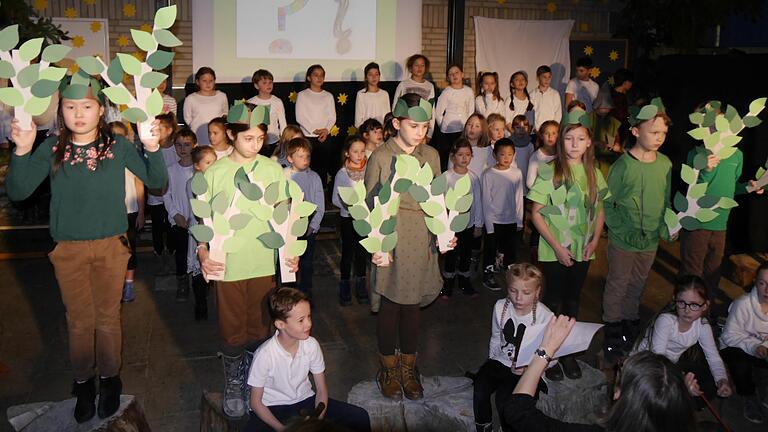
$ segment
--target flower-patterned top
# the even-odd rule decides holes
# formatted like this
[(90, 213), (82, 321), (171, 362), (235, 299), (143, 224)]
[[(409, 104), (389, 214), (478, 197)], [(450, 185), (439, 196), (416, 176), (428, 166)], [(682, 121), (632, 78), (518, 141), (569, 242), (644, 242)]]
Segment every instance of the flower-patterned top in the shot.
[[(98, 162), (107, 159), (114, 159), (114, 154), (111, 146), (104, 151), (105, 144), (101, 142), (97, 145), (87, 145), (83, 146), (74, 144), (68, 144), (63, 156), (62, 163), (68, 163), (73, 166), (84, 162), (90, 171), (95, 171), (98, 165)], [(57, 151), (58, 146), (54, 145), (52, 149), (54, 153)]]

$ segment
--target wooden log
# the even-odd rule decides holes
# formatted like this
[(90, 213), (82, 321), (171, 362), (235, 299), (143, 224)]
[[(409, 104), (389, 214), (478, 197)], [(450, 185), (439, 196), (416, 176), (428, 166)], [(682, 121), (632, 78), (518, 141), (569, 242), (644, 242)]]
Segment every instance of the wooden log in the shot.
[(732, 265), (732, 269), (730, 279), (739, 286), (744, 287), (751, 285), (756, 277), (756, 272), (760, 265), (760, 263), (748, 254), (730, 255), (729, 260)]
[(80, 424), (76, 423), (73, 415), (76, 399), (73, 398), (58, 402), (43, 402), (13, 406), (7, 410), (8, 420), (16, 432), (44, 432), (55, 431), (92, 432), (152, 432), (146, 419), (142, 407), (133, 395), (122, 395), (119, 409), (114, 415), (105, 419), (101, 419), (97, 416), (86, 422)]
[(229, 419), (224, 415), (222, 407), (222, 394), (220, 393), (203, 391), (200, 410), (200, 432), (236, 432), (243, 430), (248, 420), (248, 414), (240, 419)]

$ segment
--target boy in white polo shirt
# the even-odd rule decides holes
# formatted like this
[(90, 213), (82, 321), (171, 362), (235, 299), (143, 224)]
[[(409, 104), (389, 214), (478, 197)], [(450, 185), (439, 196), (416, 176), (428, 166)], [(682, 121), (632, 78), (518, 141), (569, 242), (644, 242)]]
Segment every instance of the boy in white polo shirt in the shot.
[[(367, 412), (362, 408), (329, 398), (324, 372), (325, 366), (322, 351), (316, 339), (310, 336), (312, 324), (309, 299), (300, 291), (292, 288), (281, 288), (269, 297), (270, 314), (277, 331), (275, 335), (262, 344), (255, 353), (247, 383), (251, 386), (250, 404), (253, 411), (245, 431), (282, 431), (289, 419), (299, 416), (302, 410), (313, 412), (321, 402), (327, 406), (320, 416), (354, 431), (370, 431), (370, 422)], [(315, 383), (317, 394), (313, 391), (308, 375), (311, 371)]]

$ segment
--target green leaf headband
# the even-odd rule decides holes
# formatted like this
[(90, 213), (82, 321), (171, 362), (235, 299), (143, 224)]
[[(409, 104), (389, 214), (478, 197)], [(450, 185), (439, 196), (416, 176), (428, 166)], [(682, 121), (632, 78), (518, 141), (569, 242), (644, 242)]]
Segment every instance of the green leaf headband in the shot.
[(588, 129), (591, 127), (591, 123), (589, 114), (585, 111), (578, 107), (576, 107), (566, 114), (565, 119), (565, 123), (574, 125), (579, 124), (584, 127)]
[(409, 108), (407, 102), (401, 97), (397, 102), (393, 111), (393, 115), (398, 118), (405, 117), (417, 122), (423, 122), (430, 121), (432, 117), (433, 108), (431, 103), (425, 99), (420, 98), (419, 105)]
[(633, 127), (644, 121), (654, 118), (657, 114), (666, 112), (665, 107), (660, 97), (657, 97), (652, 99), (650, 103), (640, 108), (634, 106), (629, 108), (629, 116), (628, 121)]
[(270, 105), (257, 105), (252, 110), (242, 101), (238, 99), (229, 110), (227, 116), (227, 123), (240, 123), (247, 124), (251, 127), (254, 127), (259, 124), (270, 125)]
[(62, 98), (78, 100), (87, 98), (89, 90), (94, 98), (98, 99), (101, 105), (105, 105), (106, 101), (105, 96), (102, 91), (102, 87), (98, 80), (92, 77), (82, 70), (80, 70), (69, 77), (64, 77), (60, 84), (59, 90)]

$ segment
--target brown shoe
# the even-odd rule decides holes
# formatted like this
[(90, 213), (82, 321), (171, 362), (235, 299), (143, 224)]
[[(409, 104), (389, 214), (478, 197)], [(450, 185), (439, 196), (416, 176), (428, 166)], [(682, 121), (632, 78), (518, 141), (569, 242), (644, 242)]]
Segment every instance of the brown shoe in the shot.
[(400, 354), (400, 369), (403, 392), (406, 398), (414, 400), (423, 398), (423, 388), (420, 382), (420, 375), (416, 365), (416, 354)]
[(395, 400), (401, 400), (403, 395), (401, 386), (400, 373), (397, 355), (383, 355), (379, 354), (381, 367), (377, 374), (377, 383), (383, 396)]

